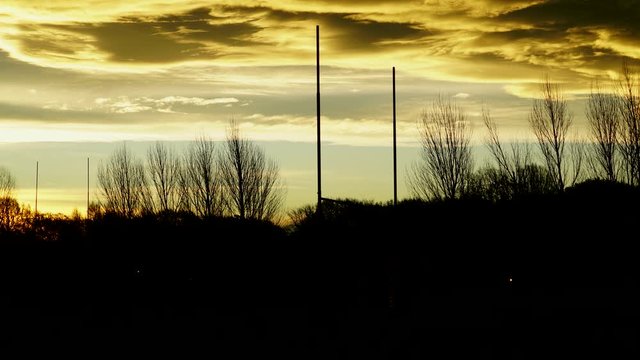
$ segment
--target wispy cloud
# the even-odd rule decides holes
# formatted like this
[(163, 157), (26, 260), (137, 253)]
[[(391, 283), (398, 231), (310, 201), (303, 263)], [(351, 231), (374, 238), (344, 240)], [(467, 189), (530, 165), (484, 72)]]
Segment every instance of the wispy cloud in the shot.
[(149, 110), (153, 109), (151, 107), (138, 104), (127, 99), (123, 98), (110, 104), (110, 108), (113, 112), (120, 113), (135, 113)]
[(170, 96), (168, 96), (157, 100), (145, 98), (147, 100), (161, 104), (186, 104), (198, 106), (203, 106), (219, 104), (225, 104), (236, 103), (240, 101), (236, 98), (231, 97), (229, 98), (211, 98), (207, 99), (199, 97)]
[(100, 109), (104, 109), (111, 112), (118, 113), (133, 113), (145, 111), (156, 111), (166, 113), (175, 113), (171, 107), (175, 105), (180, 105), (200, 107), (212, 105), (224, 105), (233, 104), (240, 101), (236, 98), (203, 98), (199, 97), (169, 96), (158, 98), (142, 97), (130, 98), (126, 96), (122, 96), (114, 98), (108, 98), (100, 97), (94, 99), (94, 104)]

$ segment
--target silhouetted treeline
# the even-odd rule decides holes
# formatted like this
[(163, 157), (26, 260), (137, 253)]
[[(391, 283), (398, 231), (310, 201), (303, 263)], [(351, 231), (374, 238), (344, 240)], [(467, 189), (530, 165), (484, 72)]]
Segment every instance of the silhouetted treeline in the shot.
[[(424, 202), (420, 200), (403, 201), (397, 206), (348, 200), (325, 202), (321, 215), (313, 207), (301, 208), (292, 215), (290, 225), (282, 226), (265, 221), (225, 217), (202, 218), (188, 212), (168, 212), (134, 217), (106, 214), (90, 219), (44, 216), (33, 217), (27, 225), (14, 229), (1, 229), (0, 246), (4, 247), (2, 266), (43, 270), (44, 276), (51, 276), (55, 268), (78, 262), (73, 275), (127, 281), (137, 279), (148, 281), (198, 281), (203, 278), (236, 277), (241, 270), (259, 276), (286, 266), (284, 273), (298, 274), (315, 272), (343, 277), (351, 270), (339, 268), (377, 260), (382, 267), (387, 256), (425, 256), (405, 263), (464, 272), (455, 282), (463, 284), (481, 272), (493, 269), (499, 272), (515, 271), (512, 265), (523, 268), (517, 271), (536, 273), (539, 280), (548, 271), (553, 274), (557, 266), (576, 266), (575, 270), (588, 272), (596, 264), (607, 264), (611, 269), (634, 264), (635, 224), (639, 211), (637, 204), (640, 197), (638, 188), (625, 184), (598, 180), (581, 183), (561, 193), (527, 193), (515, 198), (490, 198), (469, 193), (465, 199)], [(62, 261), (51, 255), (52, 264), (46, 265), (30, 259), (30, 251), (42, 248), (64, 249), (71, 261)], [(552, 275), (542, 283), (549, 284), (571, 281), (582, 281), (587, 285), (598, 277), (575, 276), (561, 279)], [(501, 286), (502, 276), (478, 276), (489, 285)], [(605, 281), (613, 285), (625, 276), (613, 276)], [(445, 271), (437, 276), (442, 279), (450, 277)], [(14, 256), (24, 250), (24, 258)], [(518, 278), (518, 284), (528, 283)]]
[[(421, 200), (402, 201), (396, 206), (347, 200), (324, 203), (321, 215), (309, 206), (296, 212), (290, 225), (283, 227), (264, 221), (225, 217), (202, 218), (188, 212), (151, 214), (132, 217), (104, 214), (93, 219), (38, 217), (27, 230), (0, 233), (0, 298), (5, 309), (28, 308), (38, 312), (26, 323), (23, 315), (5, 315), (4, 326), (48, 328), (51, 317), (70, 329), (132, 329), (152, 338), (190, 338), (201, 336), (220, 342), (219, 335), (238, 328), (234, 344), (274, 343), (269, 335), (274, 331), (289, 340), (281, 349), (296, 345), (299, 349), (342, 352), (353, 346), (367, 352), (378, 342), (356, 345), (381, 331), (400, 331), (404, 337), (379, 339), (380, 344), (394, 345), (390, 353), (449, 351), (460, 341), (477, 345), (474, 351), (461, 349), (459, 354), (502, 354), (516, 347), (527, 353), (541, 354), (561, 346), (594, 346), (600, 350), (614, 348), (627, 355), (636, 343), (608, 331), (626, 331), (637, 317), (638, 275), (636, 247), (639, 189), (626, 184), (604, 181), (588, 181), (567, 189), (564, 193), (533, 193), (509, 199), (489, 200), (477, 195), (462, 199), (425, 202)], [(537, 338), (517, 334), (534, 327), (545, 329)], [(431, 335), (425, 341), (410, 329), (419, 329)], [(587, 340), (602, 333), (599, 343)]]
[(508, 147), (501, 141), (497, 126), (488, 108), (483, 107), (482, 116), (488, 135), (486, 143), (493, 160), (474, 171), (474, 161), (471, 151), (471, 131), (466, 114), (460, 106), (452, 99), (441, 96), (428, 105), (419, 118), (418, 126), (421, 149), (420, 156), (408, 173), (407, 183), (413, 196), (427, 200), (458, 199), (471, 195), (492, 199), (517, 197), (525, 193), (563, 192), (566, 188), (588, 179), (604, 179), (638, 185), (638, 171), (640, 160), (640, 74), (625, 64), (621, 72), (621, 77), (608, 88), (604, 88), (596, 81), (586, 102), (585, 114), (589, 124), (589, 134), (587, 138), (579, 136), (573, 128), (574, 115), (561, 88), (547, 77), (541, 85), (539, 98), (534, 99), (528, 117), (529, 128), (537, 141), (537, 151), (533, 151), (527, 143), (512, 142)]
[(226, 139), (219, 150), (212, 139), (202, 136), (192, 142), (182, 155), (160, 141), (148, 149), (146, 162), (138, 158), (124, 145), (118, 149), (99, 167), (97, 176), (100, 199), (92, 208), (92, 212), (105, 212), (130, 217), (166, 212), (189, 212), (202, 217), (208, 217), (224, 215), (263, 220), (274, 220), (279, 216), (286, 192), (280, 179), (278, 166), (274, 161), (267, 159), (262, 149), (241, 135), (237, 123), (231, 121)]

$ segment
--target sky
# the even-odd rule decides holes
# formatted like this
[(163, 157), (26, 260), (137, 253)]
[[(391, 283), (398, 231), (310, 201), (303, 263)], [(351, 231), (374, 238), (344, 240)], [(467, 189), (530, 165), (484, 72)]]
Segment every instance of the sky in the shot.
[[(269, 156), (278, 161), (288, 189), (287, 208), (292, 208), (315, 201), (315, 24), (320, 26), (323, 141), (324, 196), (386, 201), (392, 197), (391, 156), (391, 67), (397, 68), (398, 141), (400, 148), (400, 198), (409, 197), (402, 175), (418, 155), (416, 123), (422, 110), (437, 96), (452, 97), (466, 112), (480, 154), (485, 136), (480, 116), (483, 105), (491, 110), (505, 139), (531, 138), (526, 119), (534, 97), (538, 96), (540, 82), (547, 76), (562, 87), (574, 114), (576, 133), (586, 135), (584, 100), (594, 81), (615, 82), (624, 61), (633, 67), (640, 63), (640, 0), (492, 0), (286, 1), (64, 0), (5, 0), (0, 3), (0, 166), (5, 166), (16, 176), (18, 201), (34, 206), (35, 162), (41, 165), (39, 208), (45, 211), (69, 213), (75, 208), (84, 212), (86, 199), (86, 157), (91, 158), (91, 175), (98, 164), (125, 142), (143, 158), (146, 147), (160, 139), (181, 150), (189, 140), (203, 134), (222, 141), (229, 119), (235, 119), (245, 135), (261, 144)], [(98, 196), (94, 178), (90, 178), (90, 196)]]

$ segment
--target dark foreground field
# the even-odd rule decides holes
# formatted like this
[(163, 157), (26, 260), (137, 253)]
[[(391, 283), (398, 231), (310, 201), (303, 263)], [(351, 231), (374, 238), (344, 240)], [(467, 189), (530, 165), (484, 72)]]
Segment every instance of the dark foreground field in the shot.
[(622, 291), (575, 291), (571, 294), (523, 296), (497, 295), (485, 289), (460, 289), (449, 295), (425, 295), (415, 298), (413, 307), (405, 310), (393, 310), (378, 306), (355, 305), (340, 307), (312, 304), (230, 304), (218, 294), (204, 294), (179, 287), (152, 290), (147, 288), (119, 289), (119, 295), (98, 293), (75, 298), (56, 296), (56, 292), (31, 292), (44, 298), (26, 298), (22, 296), (3, 296), (1, 317), (5, 334), (4, 340), (31, 340), (37, 343), (43, 339), (69, 341), (99, 341), (118, 348), (130, 343), (160, 349), (165, 346), (186, 346), (191, 351), (204, 351), (206, 355), (221, 355), (230, 351), (240, 356), (272, 354), (302, 358), (466, 358), (544, 358), (562, 356), (569, 358), (593, 356), (600, 358), (633, 358), (637, 353), (638, 329), (637, 296), (630, 296)]
[(49, 339), (63, 343), (104, 341), (109, 349), (127, 344), (157, 349), (174, 346), (211, 355), (234, 354), (238, 357), (291, 356), (298, 358), (536, 358), (566, 357), (638, 358), (640, 300), (637, 244), (638, 230), (637, 192), (615, 189), (596, 197), (586, 188), (556, 196), (494, 204), (470, 201), (433, 204), (405, 202), (397, 208), (353, 203), (327, 204), (323, 218), (307, 218), (288, 231), (268, 224), (231, 219), (147, 218), (128, 220), (107, 217), (81, 225), (58, 225), (58, 240), (46, 242), (5, 234), (0, 254), (0, 325), (6, 341)]

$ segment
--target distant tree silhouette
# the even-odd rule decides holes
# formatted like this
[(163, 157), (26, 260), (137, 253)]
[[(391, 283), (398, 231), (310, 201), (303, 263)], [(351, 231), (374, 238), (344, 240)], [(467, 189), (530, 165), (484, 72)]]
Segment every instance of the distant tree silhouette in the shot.
[(620, 150), (623, 160), (623, 164), (627, 180), (631, 185), (640, 185), (640, 81), (637, 73), (631, 70), (627, 64), (624, 64), (620, 84), (620, 98), (621, 96), (620, 110), (622, 118), (622, 128), (620, 134)]
[(88, 218), (92, 220), (96, 220), (102, 218), (104, 215), (104, 211), (103, 207), (99, 202), (93, 201), (89, 204), (88, 214)]
[(589, 122), (592, 140), (592, 166), (596, 176), (612, 181), (616, 181), (618, 176), (619, 167), (618, 150), (619, 135), (621, 124), (621, 112), (619, 111), (620, 99), (615, 95), (603, 93), (597, 82), (592, 89), (586, 105), (586, 116)]
[[(29, 206), (21, 206), (15, 198), (9, 197), (0, 198), (0, 231), (7, 232), (12, 232), (18, 234), (24, 234), (34, 229), (34, 225), (35, 215)], [(49, 216), (46, 213), (43, 217)]]
[(480, 199), (492, 201), (501, 201), (517, 199), (532, 195), (538, 195), (550, 193), (556, 191), (556, 185), (545, 167), (534, 164), (528, 164), (517, 169), (517, 183), (514, 183), (512, 177), (506, 172), (497, 168), (489, 166), (482, 167), (471, 176), (466, 191), (465, 198)]
[(14, 232), (23, 232), (30, 227), (30, 223), (33, 218), (29, 208), (22, 208), (16, 199), (12, 196), (15, 188), (15, 179), (9, 170), (4, 167), (0, 167), (0, 230), (5, 232), (9, 231)]
[[(554, 180), (558, 191), (563, 191), (569, 177), (572, 184), (579, 178), (582, 162), (582, 154), (579, 145), (567, 150), (567, 135), (573, 119), (572, 115), (569, 111), (566, 100), (556, 84), (552, 84), (548, 77), (541, 86), (542, 99), (535, 99), (529, 116), (529, 123), (535, 135), (549, 173)], [(570, 151), (574, 162), (572, 169), (566, 162)], [(570, 176), (571, 170), (574, 175)]]
[(473, 166), (470, 145), (470, 131), (464, 111), (449, 99), (439, 95), (422, 114), (419, 120), (419, 129), (422, 148), (419, 161), (412, 168), (408, 178), (409, 187), (415, 196), (426, 199), (435, 198), (453, 199), (458, 198), (463, 194), (472, 171)]
[(16, 231), (17, 229), (24, 220), (21, 216), (21, 209), (18, 203), (14, 198), (8, 197), (2, 197), (0, 200), (0, 230), (5, 231)]
[(115, 213), (127, 217), (132, 217), (143, 213), (152, 211), (152, 203), (145, 173), (144, 164), (133, 155), (127, 148), (125, 144), (113, 153), (106, 163), (100, 163), (97, 174), (98, 185), (103, 199), (103, 206), (107, 212)]
[(179, 190), (180, 162), (178, 156), (162, 142), (157, 142), (149, 148), (147, 152), (147, 170), (153, 186), (156, 204), (156, 210), (164, 212), (177, 210), (178, 204)]
[(182, 194), (183, 200), (181, 207), (185, 210), (189, 210), (200, 216), (204, 217), (219, 216), (223, 214), (221, 191), (220, 192), (221, 184), (219, 177), (219, 173), (216, 167), (216, 159), (215, 146), (214, 141), (206, 137), (201, 136), (191, 143), (184, 160), (184, 165), (181, 172), (180, 186)]
[(586, 171), (582, 171), (587, 160), (588, 144), (585, 140), (578, 138), (577, 131), (574, 136), (575, 140), (571, 143), (569, 147), (570, 163), (570, 170), (569, 174), (571, 175), (570, 181), (570, 185), (572, 186), (586, 179)]
[(69, 219), (73, 221), (78, 222), (82, 221), (82, 215), (78, 209), (79, 208), (74, 208), (72, 211), (71, 216), (70, 214)]
[(306, 205), (289, 211), (287, 215), (289, 220), (290, 225), (294, 230), (304, 225), (304, 223), (308, 221), (313, 218), (316, 213), (315, 206), (311, 205)]
[[(510, 198), (518, 194), (523, 194), (532, 192), (538, 192), (532, 182), (539, 181), (543, 177), (548, 176), (547, 172), (541, 170), (532, 163), (531, 149), (527, 143), (512, 143), (509, 149), (505, 149), (499, 137), (497, 126), (488, 109), (483, 109), (483, 120), (489, 134), (488, 138), (487, 145), (497, 166), (494, 172), (488, 169), (483, 170), (483, 175), (498, 191), (502, 192), (501, 199)], [(539, 184), (542, 185), (548, 183), (546, 180)]]
[(243, 219), (247, 218), (265, 220), (273, 220), (281, 208), (284, 198), (284, 192), (280, 178), (278, 166), (274, 161), (266, 159), (264, 151), (251, 141), (241, 136), (238, 125), (233, 119), (227, 131), (226, 140), (219, 155), (219, 161), (220, 179), (224, 188), (223, 199), (225, 206), (232, 214), (236, 214)]
[(12, 193), (15, 188), (15, 180), (13, 176), (8, 169), (4, 167), (0, 167), (0, 198), (6, 198), (11, 197)]

